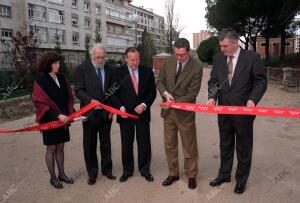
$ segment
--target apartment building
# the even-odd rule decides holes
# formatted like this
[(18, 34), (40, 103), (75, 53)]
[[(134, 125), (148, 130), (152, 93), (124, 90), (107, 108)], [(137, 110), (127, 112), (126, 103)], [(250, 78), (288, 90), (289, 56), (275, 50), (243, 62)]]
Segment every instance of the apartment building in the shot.
[(202, 30), (198, 33), (193, 33), (193, 48), (195, 49), (199, 48), (198, 47), (201, 43), (203, 41), (210, 38), (210, 37), (214, 36), (214, 32), (212, 32), (208, 30)]
[[(37, 37), (40, 50), (47, 50), (55, 48), (55, 41), (58, 39), (66, 57), (67, 63), (77, 64), (81, 63), (85, 58), (84, 53), (85, 49), (86, 39), (90, 39), (91, 44), (93, 44), (97, 32), (101, 34), (102, 41), (107, 47), (107, 54), (108, 58), (120, 59), (127, 48), (135, 45), (135, 31), (134, 22), (130, 22), (131, 17), (135, 12), (143, 16), (138, 24), (139, 37), (145, 26), (154, 34), (156, 46), (160, 47), (163, 36), (158, 36), (163, 33), (163, 18), (154, 14), (153, 12), (131, 5), (132, 0), (0, 0), (0, 24), (1, 40), (10, 41), (13, 35), (18, 31), (22, 30), (33, 31)], [(3, 49), (0, 44), (0, 55)], [(98, 25), (100, 25), (100, 29), (97, 29)], [(0, 58), (4, 58), (1, 54)]]
[(107, 38), (106, 42), (107, 46), (107, 54), (109, 58), (120, 59), (128, 47), (134, 46), (134, 26), (132, 22), (130, 22), (130, 17), (133, 13), (133, 10), (130, 5), (131, 0), (106, 0), (105, 6), (106, 22), (106, 34)]
[(141, 41), (142, 34), (145, 28), (147, 29), (147, 33), (148, 31), (152, 37), (155, 46), (158, 53), (163, 52), (165, 52), (164, 51), (166, 47), (166, 40), (164, 24), (164, 18), (161, 16), (154, 13), (152, 9), (146, 9), (142, 7), (131, 5), (134, 14), (137, 14), (138, 18), (139, 18), (137, 24), (137, 43), (140, 43)]

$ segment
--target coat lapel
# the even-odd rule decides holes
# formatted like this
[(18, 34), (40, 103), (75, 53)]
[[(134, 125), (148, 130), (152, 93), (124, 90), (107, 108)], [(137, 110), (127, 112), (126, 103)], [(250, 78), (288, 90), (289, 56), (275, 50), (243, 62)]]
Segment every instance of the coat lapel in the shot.
[(144, 73), (145, 74), (143, 67), (142, 69), (140, 65), (138, 71), (139, 72), (138, 85), (138, 95), (140, 95), (143, 90), (145, 79)]
[(104, 67), (105, 75), (104, 87), (104, 91), (105, 91), (109, 88), (108, 85), (109, 85), (108, 82), (110, 77), (110, 73), (109, 69), (108, 71), (109, 67), (105, 65)]
[[(192, 67), (191, 62), (191, 58), (189, 58), (182, 71), (175, 85), (175, 88), (181, 83), (190, 72), (190, 70)], [(176, 68), (175, 70), (175, 73), (174, 80), (176, 76)], [(175, 63), (175, 67), (177, 67), (177, 63)]]
[(95, 81), (97, 85), (98, 86), (100, 91), (102, 92), (100, 81), (97, 73), (92, 63), (93, 62), (89, 62), (88, 66), (87, 67), (88, 74), (91, 80), (91, 81)]
[(243, 65), (242, 60), (243, 62), (244, 53), (242, 49), (241, 49), (237, 62), (234, 72), (231, 84), (231, 87), (235, 84), (238, 79), (238, 78), (240, 74), (243, 69)]
[(126, 80), (124, 81), (126, 85), (127, 84), (126, 86), (131, 90), (129, 91), (133, 93), (132, 94), (136, 96), (135, 90), (133, 84), (130, 73), (126, 64), (124, 67), (124, 76), (125, 76), (123, 80)]
[(225, 85), (226, 87), (230, 86), (228, 78), (228, 71), (227, 62), (227, 58), (224, 54), (223, 57), (221, 59), (221, 64), (219, 72), (220, 70), (221, 74), (222, 77), (220, 82), (219, 80), (220, 85), (219, 83), (220, 88), (224, 87)]

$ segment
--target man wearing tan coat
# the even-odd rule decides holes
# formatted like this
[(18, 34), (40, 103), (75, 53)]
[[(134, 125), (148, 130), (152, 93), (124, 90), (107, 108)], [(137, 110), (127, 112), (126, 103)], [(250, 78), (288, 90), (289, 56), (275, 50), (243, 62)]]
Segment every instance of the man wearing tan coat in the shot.
[[(197, 163), (198, 159), (198, 155), (195, 120), (195, 113), (181, 110), (169, 109), (162, 109), (161, 115), (164, 119), (164, 138), (165, 148), (169, 169), (169, 176), (163, 181), (162, 186), (168, 186), (179, 179), (178, 148), (178, 130), (180, 134), (184, 156), (184, 168), (189, 179), (188, 186), (191, 190), (197, 187), (197, 183), (196, 179), (198, 170)], [(195, 103), (200, 89), (202, 77), (202, 68), (199, 63), (195, 62), (190, 55), (190, 46), (188, 40), (184, 38), (179, 38), (174, 45), (174, 56), (167, 58), (160, 71), (157, 82), (157, 87), (165, 103), (166, 102)]]

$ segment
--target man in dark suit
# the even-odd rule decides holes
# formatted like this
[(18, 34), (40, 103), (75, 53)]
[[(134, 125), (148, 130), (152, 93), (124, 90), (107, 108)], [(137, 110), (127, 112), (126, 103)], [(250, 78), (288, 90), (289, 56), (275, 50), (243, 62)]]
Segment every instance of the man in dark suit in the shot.
[[(109, 179), (115, 179), (116, 177), (112, 175), (111, 145), (110, 133), (112, 120), (112, 114), (98, 107), (94, 110), (93, 110), (87, 114), (87, 120), (83, 122), (83, 145), (85, 162), (89, 178), (88, 179), (88, 184), (91, 185), (95, 184), (99, 168), (96, 150), (97, 144), (97, 136), (99, 136), (100, 143), (101, 163), (101, 173)], [(109, 105), (109, 99), (105, 93), (112, 85), (112, 76), (110, 68), (105, 65), (105, 48), (102, 44), (98, 43), (91, 50), (91, 60), (86, 63), (79, 66), (77, 68), (74, 75), (75, 89), (75, 94), (80, 100), (80, 107), (83, 107), (94, 101), (98, 101)]]
[(133, 175), (134, 169), (133, 144), (135, 131), (136, 135), (138, 154), (138, 167), (141, 174), (148, 181), (153, 181), (154, 179), (150, 172), (151, 154), (150, 131), (150, 108), (156, 97), (156, 89), (154, 75), (151, 68), (140, 65), (140, 54), (136, 48), (131, 47), (126, 50), (125, 57), (126, 65), (123, 66), (117, 69), (114, 75), (117, 90), (113, 97), (114, 106), (122, 111), (139, 116), (139, 119), (135, 120), (130, 118), (122, 117), (118, 116), (117, 121), (120, 125), (122, 148), (122, 154), (123, 174), (120, 178), (120, 182), (125, 182), (129, 177)]
[[(228, 28), (221, 31), (218, 37), (220, 48), (222, 52), (214, 56), (213, 65), (210, 79), (208, 82), (208, 105), (215, 105), (218, 100), (218, 105), (241, 106), (254, 107), (260, 101), (266, 90), (267, 86), (267, 82), (264, 69), (260, 61), (260, 57), (255, 52), (241, 49), (238, 44), (238, 34), (232, 28)], [(230, 182), (231, 178), (231, 171), (234, 157), (235, 139), (236, 141), (236, 150), (238, 162), (235, 178), (237, 183), (234, 190), (235, 193), (244, 193), (245, 187), (250, 172), (253, 142), (253, 125), (255, 116), (247, 115), (219, 115), (218, 117), (220, 140), (221, 164), (219, 170), (218, 177), (209, 182), (211, 186), (215, 186), (220, 185), (225, 182)]]

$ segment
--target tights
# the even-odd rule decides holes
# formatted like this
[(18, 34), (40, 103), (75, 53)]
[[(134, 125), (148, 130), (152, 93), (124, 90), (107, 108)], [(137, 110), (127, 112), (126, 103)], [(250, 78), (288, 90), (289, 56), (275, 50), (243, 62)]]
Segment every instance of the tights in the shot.
[(64, 170), (64, 143), (61, 143), (57, 145), (47, 145), (47, 148), (45, 158), (46, 162), (51, 178), (52, 179), (56, 179), (55, 168), (55, 161), (56, 161), (58, 169), (59, 175), (59, 177), (64, 178), (66, 177)]

